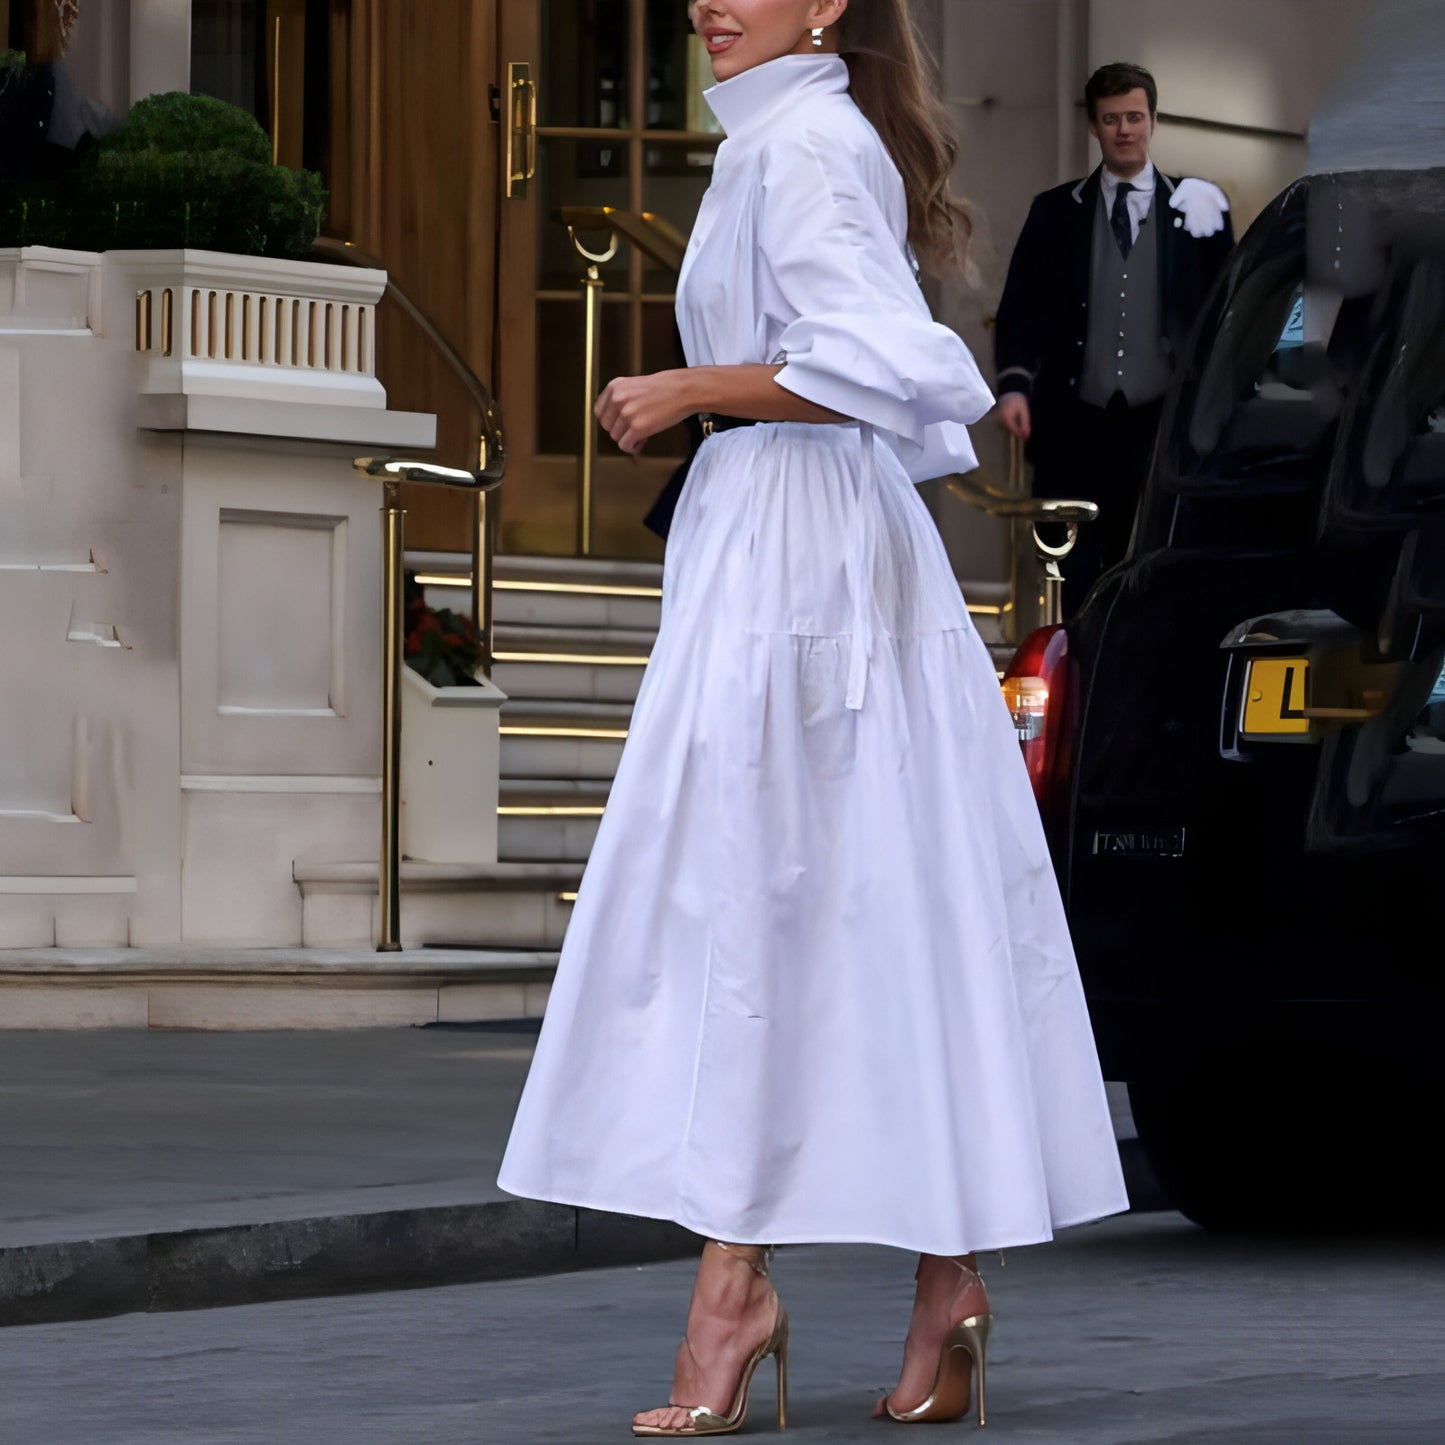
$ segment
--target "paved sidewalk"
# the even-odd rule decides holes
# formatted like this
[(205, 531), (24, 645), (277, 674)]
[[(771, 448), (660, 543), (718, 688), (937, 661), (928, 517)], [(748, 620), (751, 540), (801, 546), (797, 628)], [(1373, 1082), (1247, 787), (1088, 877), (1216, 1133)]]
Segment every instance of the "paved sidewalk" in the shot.
[[(664, 1399), (689, 1285), (690, 1261), (502, 1283), (62, 1324), (5, 1331), (0, 1440), (23, 1445), (597, 1445), (628, 1440), (629, 1414)], [(956, 1424), (937, 1438), (1070, 1445), (1435, 1445), (1445, 1437), (1445, 1335), (1440, 1242), (1265, 1242), (1205, 1235), (1174, 1215), (1151, 1213), (1064, 1232), (1057, 1244), (983, 1260), (998, 1319), (990, 1353), (988, 1435)], [(792, 1318), (790, 1430), (774, 1436), (772, 1368), (759, 1372), (745, 1437), (839, 1445), (891, 1440), (892, 1431), (865, 1418), (875, 1392), (892, 1384), (908, 1319), (910, 1261), (898, 1251), (816, 1246), (780, 1251), (775, 1276)]]
[(535, 1039), (530, 1033), (400, 1028), (296, 1033), (55, 1032), (5, 1034), (0, 1045), (0, 1247), (403, 1208), (502, 1201), (495, 1175)]
[[(7, 1033), (0, 1048), (0, 1325), (493, 1277), (673, 1256), (692, 1244), (676, 1227), (512, 1199), (496, 1189), (496, 1172), (534, 1044), (533, 1028), (519, 1026), (239, 1034), (148, 1031)], [(1131, 1166), (1137, 1204), (1156, 1202), (1136, 1158)], [(1132, 1133), (1125, 1108), (1116, 1121), (1121, 1138)]]

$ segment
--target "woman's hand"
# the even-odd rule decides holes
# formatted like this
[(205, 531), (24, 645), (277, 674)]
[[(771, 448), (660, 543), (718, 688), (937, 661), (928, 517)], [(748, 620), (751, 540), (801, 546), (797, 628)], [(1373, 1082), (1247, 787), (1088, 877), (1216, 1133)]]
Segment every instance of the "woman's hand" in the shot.
[(676, 369), (635, 377), (619, 377), (610, 382), (599, 397), (595, 410), (602, 425), (624, 453), (636, 456), (647, 439), (673, 426), (698, 409), (692, 397), (688, 370)]

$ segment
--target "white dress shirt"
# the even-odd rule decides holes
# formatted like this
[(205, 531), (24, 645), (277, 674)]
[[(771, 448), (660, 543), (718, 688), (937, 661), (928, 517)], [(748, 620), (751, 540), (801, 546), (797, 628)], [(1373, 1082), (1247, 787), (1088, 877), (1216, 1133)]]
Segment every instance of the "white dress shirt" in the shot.
[[(1126, 200), (1131, 223), (1132, 241), (1137, 242), (1140, 228), (1148, 214), (1153, 201), (1156, 183), (1155, 170), (1151, 161), (1146, 161), (1144, 169), (1127, 182), (1134, 188)], [(1115, 175), (1106, 167), (1102, 168), (1101, 179), (1102, 191), (1106, 214), (1112, 217), (1114, 203), (1123, 178)]]
[(907, 242), (907, 204), (902, 179), (879, 138), (850, 97), (847, 64), (836, 56), (788, 55), (741, 73), (707, 90), (704, 96), (727, 132), (693, 230), (677, 288), (677, 319), (688, 364), (785, 363), (775, 381), (797, 395), (880, 430), (915, 481), (970, 469), (977, 465), (966, 428), (993, 406), (991, 395), (966, 345), (951, 329), (934, 321), (913, 272)]

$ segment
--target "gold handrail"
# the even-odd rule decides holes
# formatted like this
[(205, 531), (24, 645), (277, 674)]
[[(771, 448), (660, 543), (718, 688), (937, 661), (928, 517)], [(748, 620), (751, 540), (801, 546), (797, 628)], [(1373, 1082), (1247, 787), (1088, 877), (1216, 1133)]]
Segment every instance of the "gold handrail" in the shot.
[[(1083, 499), (1033, 498), (1025, 489), (1023, 445), (1019, 438), (1009, 437), (1009, 490), (1002, 491), (972, 477), (954, 476), (945, 483), (951, 493), (981, 512), (1010, 522), (1010, 580), (1014, 606), (1008, 616), (1015, 633), (1008, 640), (1017, 644), (1033, 625), (1053, 625), (1062, 621), (1062, 574), (1059, 564), (1075, 549), (1080, 525), (1098, 520), (1099, 505)], [(1026, 610), (1021, 581), (1023, 550), (1015, 523), (1029, 523), (1038, 584)], [(1058, 523), (1067, 529), (1063, 543), (1048, 544), (1039, 533), (1039, 524)]]
[[(494, 398), (463, 357), (387, 272), (386, 292), (417, 325), (462, 384), (481, 415), (476, 468), (458, 469), (406, 458), (356, 458), (356, 471), (383, 480), (383, 642), (382, 837), (379, 864), (379, 952), (400, 950), (400, 802), (401, 678), (403, 644), (405, 513), (400, 499), (400, 482), (465, 487), (474, 491), (472, 526), (472, 606), (485, 674), (490, 678), (494, 657), (492, 597), (494, 514), (487, 494), (499, 485), (505, 473), (506, 451), (501, 413)], [(313, 243), (313, 252), (335, 262), (386, 272), (380, 259), (349, 242), (320, 236)]]
[[(382, 554), (382, 838), (379, 865), (379, 951), (399, 951), (400, 939), (401, 686), (403, 669), (405, 514), (400, 491), (401, 482), (475, 489), (479, 504), (485, 504), (485, 493), (500, 484), (500, 478), (408, 458), (359, 457), (352, 463), (357, 473), (383, 481), (384, 497), (381, 512), (383, 541)], [(490, 669), (490, 652), (484, 660)]]
[(1097, 503), (1081, 500), (1053, 499), (1011, 495), (962, 476), (954, 476), (946, 484), (950, 491), (973, 507), (991, 516), (1040, 522), (1066, 523), (1076, 527), (1078, 523), (1096, 521), (1099, 511)]
[[(502, 413), (491, 393), (455, 347), (387, 272), (386, 292), (415, 323), (461, 383), (480, 413), (481, 431), (477, 446), (477, 472), (486, 479), (500, 481), (505, 474), (506, 454)], [(494, 653), (493, 578), (495, 511), (486, 495), (490, 488), (477, 489), (472, 521), (472, 613), (483, 656), (483, 669), (488, 677), (491, 673)], [(381, 259), (348, 241), (319, 236), (312, 244), (313, 252), (330, 260), (359, 267), (387, 271)]]
[[(600, 339), (600, 302), (605, 283), (598, 268), (614, 258), (622, 240), (676, 274), (680, 271), (687, 243), (686, 236), (653, 212), (626, 212), (610, 206), (562, 207), (557, 214), (585, 267), (582, 283), (584, 302), (583, 446), (579, 462), (579, 485), (577, 545), (581, 557), (591, 554), (593, 536), (597, 433), (597, 422), (594, 411), (598, 393), (597, 376)], [(606, 244), (598, 249), (584, 243), (579, 233), (606, 237)]]
[(662, 266), (676, 274), (680, 272), (687, 244), (687, 237), (664, 218), (652, 212), (628, 212), (609, 206), (561, 207), (558, 218), (571, 230), (609, 232), (620, 236)]
[(568, 234), (576, 251), (586, 265), (582, 284), (584, 299), (584, 353), (582, 431), (582, 450), (580, 458), (580, 491), (578, 508), (577, 545), (579, 555), (585, 557), (591, 554), (598, 423), (593, 409), (598, 395), (597, 376), (600, 347), (600, 302), (605, 283), (598, 268), (613, 259), (619, 248), (619, 235), (614, 231), (608, 231), (608, 243), (604, 250), (593, 250), (583, 244), (574, 225), (568, 224)]
[[(489, 477), (502, 478), (505, 470), (505, 442), (501, 412), (492, 394), (449, 340), (388, 273), (386, 292), (416, 323), (462, 384), (480, 412), (482, 429), (479, 441), (477, 469)], [(333, 261), (360, 267), (386, 271), (385, 262), (351, 242), (329, 237), (318, 237), (312, 244), (312, 251)]]

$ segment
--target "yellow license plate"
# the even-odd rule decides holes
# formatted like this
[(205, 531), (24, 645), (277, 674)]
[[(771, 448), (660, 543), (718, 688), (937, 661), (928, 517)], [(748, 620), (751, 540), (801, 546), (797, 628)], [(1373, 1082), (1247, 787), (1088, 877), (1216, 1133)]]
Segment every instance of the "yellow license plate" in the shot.
[(1245, 680), (1241, 733), (1245, 736), (1303, 735), (1309, 732), (1309, 720), (1304, 713), (1309, 662), (1303, 658), (1257, 658), (1250, 661)]

